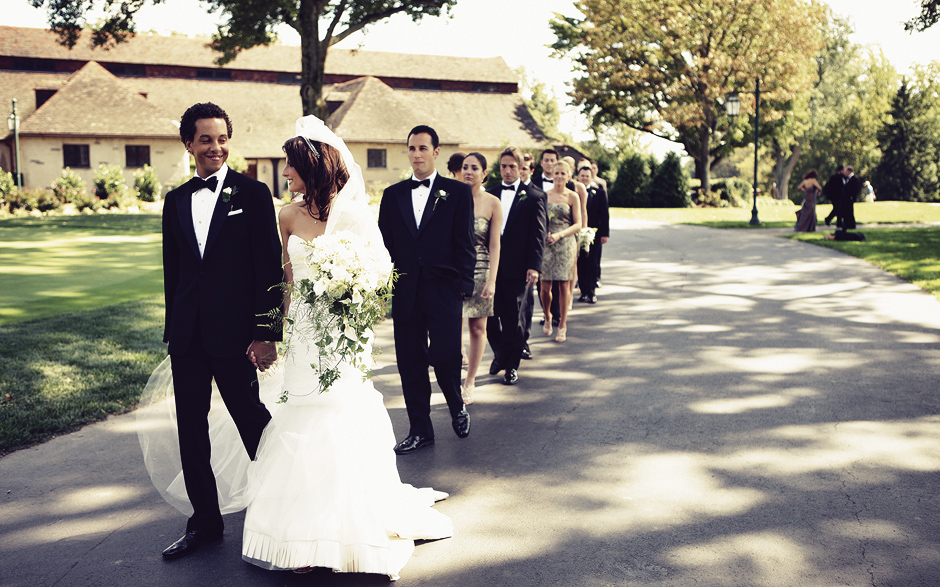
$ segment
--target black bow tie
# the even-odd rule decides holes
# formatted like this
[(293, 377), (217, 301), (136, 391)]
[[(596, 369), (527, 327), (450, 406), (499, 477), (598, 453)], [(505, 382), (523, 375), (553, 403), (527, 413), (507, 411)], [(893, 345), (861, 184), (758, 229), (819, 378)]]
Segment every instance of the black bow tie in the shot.
[(411, 189), (415, 189), (422, 185), (426, 187), (430, 187), (430, 177), (422, 180), (418, 180), (412, 179), (410, 183)]
[(547, 178), (543, 176), (543, 183), (547, 182), (548, 183), (554, 183), (553, 179)]
[(502, 185), (502, 190), (514, 190), (516, 189), (514, 185)]
[(203, 179), (195, 175), (192, 180), (193, 193), (204, 188), (208, 189), (214, 193), (218, 186), (218, 178), (214, 176), (207, 179)]

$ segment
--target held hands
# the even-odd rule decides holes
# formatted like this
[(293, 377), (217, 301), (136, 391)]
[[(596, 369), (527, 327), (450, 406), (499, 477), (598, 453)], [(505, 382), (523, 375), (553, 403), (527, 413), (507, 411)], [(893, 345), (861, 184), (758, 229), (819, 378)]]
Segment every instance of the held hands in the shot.
[(539, 279), (539, 272), (533, 269), (529, 269), (527, 272), (527, 277), (526, 281), (527, 285), (531, 285), (537, 283)]
[(259, 371), (263, 372), (269, 368), (277, 359), (277, 353), (275, 344), (273, 343), (255, 340), (251, 343), (246, 351), (246, 354), (251, 362)]
[(550, 232), (546, 238), (546, 244), (551, 245), (552, 245), (559, 240), (555, 234)]
[(487, 282), (484, 287), (481, 293), (481, 298), (485, 299), (489, 299), (493, 297), (495, 293), (495, 282)]

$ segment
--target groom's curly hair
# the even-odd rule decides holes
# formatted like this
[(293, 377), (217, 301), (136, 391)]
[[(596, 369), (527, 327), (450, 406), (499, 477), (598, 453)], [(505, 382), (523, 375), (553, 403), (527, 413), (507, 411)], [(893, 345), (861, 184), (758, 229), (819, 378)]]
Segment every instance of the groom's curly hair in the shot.
[(206, 103), (198, 103), (188, 108), (181, 118), (180, 123), (180, 134), (181, 140), (184, 144), (194, 140), (196, 130), (195, 126), (197, 121), (201, 119), (221, 119), (225, 121), (227, 130), (227, 134), (230, 140), (233, 132), (231, 121), (225, 111), (220, 107), (213, 103), (208, 102)]
[(317, 141), (310, 141), (319, 153), (314, 154), (303, 137), (297, 136), (286, 141), (282, 147), (287, 157), (288, 163), (298, 172), (305, 184), (304, 205), (311, 217), (324, 223), (328, 219), (333, 197), (345, 186), (349, 178), (349, 173), (338, 150), (327, 144)]

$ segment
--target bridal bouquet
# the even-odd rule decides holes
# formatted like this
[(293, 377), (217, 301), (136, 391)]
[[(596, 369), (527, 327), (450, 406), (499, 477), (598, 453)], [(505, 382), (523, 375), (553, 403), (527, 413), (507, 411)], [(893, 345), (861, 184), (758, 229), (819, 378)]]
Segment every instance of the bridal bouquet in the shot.
[[(363, 238), (351, 232), (341, 231), (303, 243), (308, 248), (302, 258), (292, 260), (292, 265), (304, 264), (309, 269), (308, 278), (296, 280), (292, 287), (292, 304), (303, 303), (286, 321), (295, 327), (294, 332), (302, 330), (305, 337), (310, 338), (319, 350), (319, 364), (310, 365), (319, 373), (320, 392), (327, 391), (340, 375), (340, 365), (346, 361), (370, 377), (371, 354), (365, 352), (372, 334), (372, 329), (386, 314), (387, 302), (391, 295), (394, 278), (393, 266), (384, 250), (373, 247)], [(280, 398), (282, 403), (287, 401), (287, 391)]]
[(583, 227), (577, 233), (577, 237), (580, 249), (585, 252), (589, 252), (591, 246), (594, 242), (597, 229), (592, 227)]

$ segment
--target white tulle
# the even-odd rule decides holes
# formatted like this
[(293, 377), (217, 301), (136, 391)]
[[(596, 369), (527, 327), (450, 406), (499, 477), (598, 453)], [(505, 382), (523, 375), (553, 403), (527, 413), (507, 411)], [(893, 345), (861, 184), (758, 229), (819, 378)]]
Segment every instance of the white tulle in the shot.
[[(339, 380), (326, 392), (316, 393), (318, 349), (287, 332), (292, 344), (275, 369), (260, 376), (260, 397), (273, 415), (264, 431), (254, 463), (249, 460), (234, 424), (213, 384), (213, 401), (209, 416), (212, 459), (223, 514), (248, 508), (243, 535), (243, 559), (266, 569), (326, 567), (339, 572), (384, 573), (395, 580), (414, 550), (414, 540), (447, 538), (453, 534), (452, 520), (430, 507), (448, 494), (401, 483), (397, 469), (392, 426), (381, 395), (357, 368), (344, 364)], [(153, 373), (143, 393), (138, 412), (138, 433), (146, 467), (160, 495), (186, 516), (193, 512), (185, 491), (180, 462), (170, 361), (168, 357)], [(351, 176), (350, 183), (336, 196), (327, 225), (327, 233), (350, 229), (384, 250), (380, 234), (368, 207), (360, 170), (343, 142), (313, 116), (298, 120), (298, 134), (339, 148)], [(293, 236), (285, 245), (292, 257), (303, 254), (304, 242)], [(287, 404), (276, 404), (283, 388), (292, 392)], [(294, 279), (304, 278), (302, 264), (294, 264)], [(298, 325), (297, 332), (313, 325)]]

